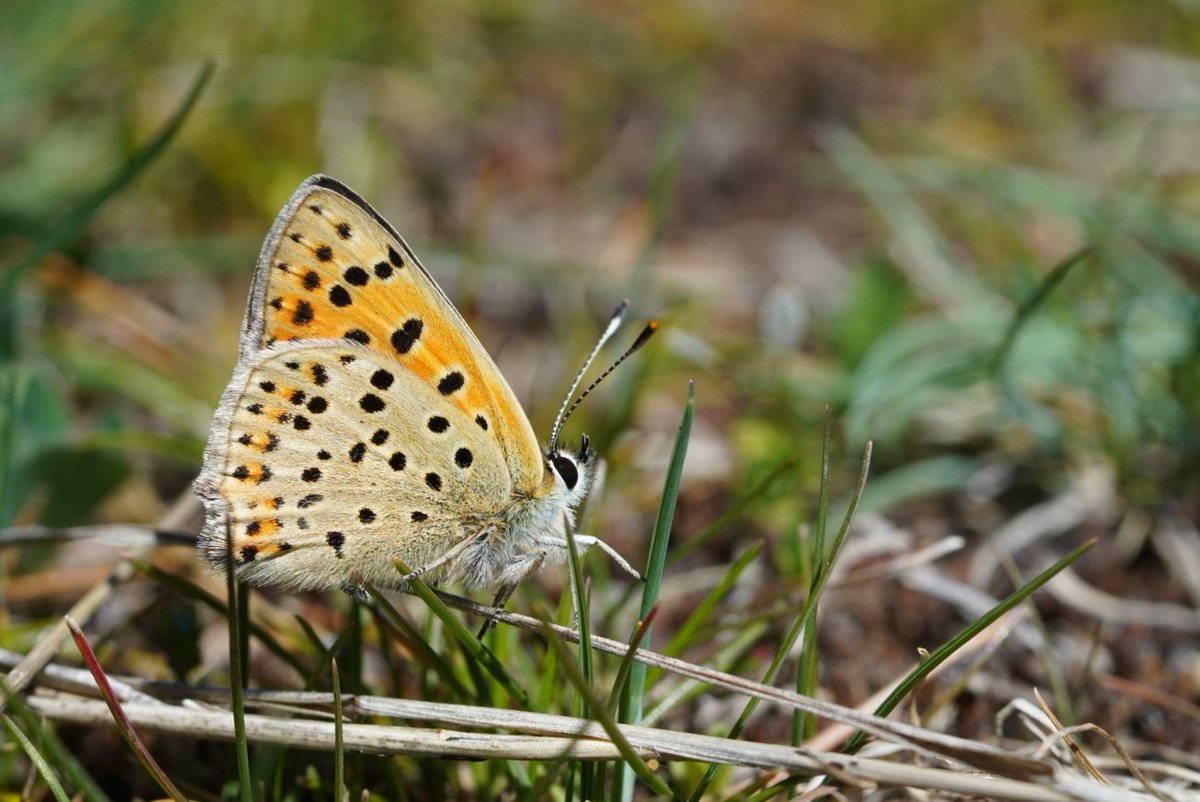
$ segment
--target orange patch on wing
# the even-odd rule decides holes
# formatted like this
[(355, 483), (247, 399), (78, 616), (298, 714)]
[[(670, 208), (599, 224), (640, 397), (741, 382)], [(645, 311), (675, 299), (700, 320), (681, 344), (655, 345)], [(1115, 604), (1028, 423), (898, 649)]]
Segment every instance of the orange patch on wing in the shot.
[(239, 482), (260, 484), (268, 480), (271, 476), (271, 472), (269, 468), (260, 462), (245, 462), (232, 467), (229, 471), (228, 475)]

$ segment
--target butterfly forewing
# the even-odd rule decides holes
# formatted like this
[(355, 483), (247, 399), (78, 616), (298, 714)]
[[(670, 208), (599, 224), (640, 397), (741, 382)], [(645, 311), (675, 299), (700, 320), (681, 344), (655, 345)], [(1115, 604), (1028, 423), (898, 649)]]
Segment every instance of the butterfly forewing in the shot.
[(328, 177), (314, 176), (301, 185), (278, 219), (260, 257), (242, 353), (284, 340), (345, 337), (397, 362), (407, 381), (431, 388), (497, 439), (516, 488), (531, 491), (543, 481), (543, 462), (534, 432), (508, 384), (468, 326), (397, 233), (371, 207), (349, 189)]
[(545, 478), (542, 456), (527, 417), (485, 349), (396, 232), (358, 196), (334, 180), (317, 175), (304, 182), (277, 218), (261, 253), (243, 329), (239, 362), (216, 415), (197, 488), (207, 507), (202, 547), (212, 561), (223, 562), (227, 538), (243, 580), (295, 588), (317, 588), (394, 580), (397, 557), (415, 569), (436, 560), (464, 538), (497, 530), (505, 504), (542, 496)]

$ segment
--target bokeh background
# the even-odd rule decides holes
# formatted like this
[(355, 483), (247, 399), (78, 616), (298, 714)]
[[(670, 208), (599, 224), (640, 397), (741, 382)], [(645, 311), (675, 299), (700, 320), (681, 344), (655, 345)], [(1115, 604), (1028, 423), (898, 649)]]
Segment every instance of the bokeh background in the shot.
[[(697, 414), (673, 536), (677, 548), (659, 625), (666, 634), (733, 558), (761, 539), (766, 549), (722, 620), (731, 629), (766, 621), (756, 649), (767, 652), (802, 591), (803, 546), (815, 522), (825, 408), (833, 421), (830, 519), (839, 523), (867, 440), (874, 441), (873, 473), (834, 588), (822, 606), (821, 693), (857, 705), (1019, 582), (1088, 538), (1099, 542), (1063, 582), (1038, 596), (1043, 628), (999, 647), (948, 708), (945, 729), (985, 739), (1004, 703), (1053, 686), (1064, 720), (1097, 722), (1136, 753), (1187, 762), (1200, 745), (1200, 534), (1200, 295), (1200, 6), (1193, 2), (868, 2), (537, 1), (172, 3), (150, 0), (8, 2), (0, 35), (0, 524), (154, 523), (189, 489), (216, 402), (234, 364), (238, 328), (258, 247), (278, 208), (306, 175), (323, 171), (353, 186), (403, 233), (482, 338), (544, 435), (572, 373), (616, 302), (630, 297), (634, 321), (659, 317), (662, 334), (581, 409), (568, 434), (590, 433), (610, 462), (606, 487), (591, 509), (596, 532), (637, 563), (643, 559), (689, 378), (696, 380)], [(144, 674), (203, 682), (224, 666), (218, 620), (166, 587), (146, 582), (113, 611), (112, 662)], [(98, 546), (6, 550), (2, 641), (18, 651), (106, 571), (114, 549)], [(273, 600), (336, 630), (345, 599)], [(164, 549), (154, 560), (172, 573), (209, 583), (186, 549)], [(739, 708), (709, 699), (682, 725), (705, 731)], [(214, 73), (160, 149), (145, 150), (177, 114), (209, 61)], [(946, 546), (946, 556), (905, 572), (903, 559)], [(547, 570), (536, 591), (557, 599), (564, 574)], [(254, 681), (285, 686), (293, 680), (263, 665)], [(763, 716), (757, 734), (768, 739), (787, 729)]]

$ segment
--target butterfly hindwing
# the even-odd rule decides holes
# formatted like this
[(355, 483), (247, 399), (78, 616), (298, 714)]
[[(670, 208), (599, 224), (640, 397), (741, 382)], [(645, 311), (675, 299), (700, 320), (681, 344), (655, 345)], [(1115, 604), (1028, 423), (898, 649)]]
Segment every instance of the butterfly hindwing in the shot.
[(223, 561), (227, 531), (241, 578), (259, 584), (277, 584), (294, 589), (352, 585), (363, 579), (382, 584), (395, 583), (395, 558), (414, 568), (431, 563), (462, 539), (485, 529), (511, 494), (512, 485), (500, 446), (475, 420), (397, 362), (355, 341), (342, 340), (276, 343), (235, 373), (217, 421), (229, 434), (207, 454), (205, 476), (211, 501), (202, 545), (213, 561)]
[(260, 257), (242, 342), (242, 359), (271, 343), (302, 339), (348, 339), (394, 361), (411, 380), (435, 391), (437, 401), (453, 406), (486, 429), (498, 443), (515, 487), (530, 492), (544, 480), (543, 459), (531, 426), (513, 392), (471, 330), (396, 231), (363, 200), (339, 182), (316, 175), (302, 184), (277, 219)]

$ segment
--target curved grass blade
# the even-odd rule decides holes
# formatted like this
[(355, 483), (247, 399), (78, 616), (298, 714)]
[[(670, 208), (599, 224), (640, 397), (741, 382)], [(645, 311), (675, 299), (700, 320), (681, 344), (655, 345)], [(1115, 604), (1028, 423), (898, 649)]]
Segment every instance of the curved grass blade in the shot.
[[(856, 510), (865, 488), (871, 460), (872, 443), (868, 442), (865, 448), (858, 481), (840, 529), (828, 553), (815, 568), (811, 590), (803, 608), (784, 638), (773, 659), (760, 681), (766, 685), (772, 682), (808, 621), (810, 611), (815, 605), (830, 575), (832, 567), (840, 553)], [(732, 738), (738, 737), (761, 700), (752, 698), (746, 704), (727, 737)], [(706, 791), (718, 768), (717, 764), (711, 764), (690, 798), (691, 802), (698, 802)]]
[[(929, 655), (923, 662), (907, 675), (876, 709), (874, 715), (885, 717), (936, 668), (960, 648), (1001, 616), (1023, 601), (1052, 578), (1079, 558), (1095, 545), (1097, 540), (1093, 539), (1077, 547), (1016, 591), (1008, 596), (981, 617), (965, 628)], [(842, 751), (849, 754), (855, 753), (866, 742), (867, 734), (860, 731), (850, 740)]]
[[(573, 528), (565, 519), (567, 538), (570, 588), (575, 612), (576, 626), (579, 633), (579, 664), (584, 681), (588, 688), (594, 688), (594, 662), (591, 644), (590, 606), (587, 590), (584, 584), (578, 549)], [(596, 786), (597, 776), (596, 767), (589, 761), (579, 761), (575, 767), (580, 783), (580, 794), (582, 799), (597, 799)], [(588, 695), (579, 694), (577, 708), (580, 718), (591, 718), (593, 714), (590, 708)]]
[[(809, 555), (809, 564), (814, 567), (810, 575), (809, 595), (813, 600), (803, 627), (803, 638), (796, 679), (796, 689), (798, 693), (811, 696), (815, 693), (818, 678), (817, 657), (817, 624), (819, 603), (816, 586), (818, 571), (814, 568), (823, 564), (825, 557), (825, 539), (829, 501), (830, 449), (832, 423), (829, 406), (826, 404), (822, 445), (820, 485), (818, 503), (817, 523), (814, 530)], [(803, 711), (793, 711), (792, 741), (795, 746), (801, 743), (807, 735), (815, 730), (815, 717)]]
[(0, 722), (9, 733), (12, 738), (19, 744), (50, 790), (57, 802), (71, 802), (70, 798), (61, 783), (52, 765), (41, 753), (35, 745), (7, 714), (0, 714)]
[(124, 711), (97, 657), (79, 626), (71, 616), (67, 615), (64, 620), (116, 723), (121, 734), (144, 768), (158, 784), (161, 789), (176, 802), (188, 802), (185, 796), (174, 784), (154, 759), (138, 735)]
[(30, 269), (41, 262), (45, 257), (68, 246), (75, 241), (99, 209), (121, 191), (159, 156), (176, 135), (199, 98), (215, 69), (213, 61), (206, 61), (180, 105), (155, 136), (139, 150), (110, 178), (80, 202), (36, 242), (12, 265), (0, 277), (0, 357), (11, 357), (15, 354), (17, 317), (14, 303), (16, 282)]
[[(514, 700), (527, 709), (531, 709), (531, 701), (527, 693), (500, 663), (494, 655), (450, 610), (420, 578), (411, 576), (411, 570), (397, 561), (398, 570), (408, 577), (408, 591), (422, 599), (438, 619), (446, 626), (448, 631), (468, 653), (469, 666), (482, 666)], [(377, 601), (380, 597), (379, 590), (365, 584), (368, 593)], [(478, 690), (484, 694), (487, 687), (485, 683), (480, 683)]]
[[(658, 514), (652, 536), (639, 615), (639, 620), (644, 620), (658, 601), (666, 559), (667, 551), (695, 409), (695, 381), (689, 381), (684, 408), (668, 468)], [(621, 699), (619, 720), (623, 723), (637, 724), (642, 718), (647, 672), (646, 665), (636, 662), (630, 671)], [(627, 767), (619, 773), (619, 798), (627, 802), (632, 799), (633, 786), (631, 772)], [(644, 635), (648, 642), (651, 633), (648, 627)]]
[(1019, 305), (989, 364), (989, 370), (994, 377), (1004, 380), (1004, 370), (1010, 353), (1019, 333), (1026, 323), (1062, 282), (1071, 270), (1093, 254), (1093, 247), (1084, 246), (1066, 257), (1054, 266), (1038, 285), (1033, 294)]
[(616, 721), (586, 683), (579, 665), (570, 654), (560, 639), (550, 626), (544, 609), (538, 615), (545, 629), (545, 640), (555, 652), (569, 680), (580, 694), (586, 697), (589, 707), (595, 714), (595, 719), (604, 729), (624, 759), (627, 766), (660, 797), (681, 800), (658, 776), (653, 773), (622, 733)]

